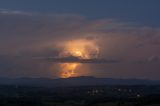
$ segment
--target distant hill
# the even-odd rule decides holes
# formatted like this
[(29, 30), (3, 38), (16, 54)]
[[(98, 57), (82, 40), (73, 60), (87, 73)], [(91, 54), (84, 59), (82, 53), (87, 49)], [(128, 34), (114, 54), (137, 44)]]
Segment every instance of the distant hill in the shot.
[(0, 85), (15, 85), (32, 86), (40, 86), (51, 87), (68, 86), (89, 86), (106, 85), (160, 85), (160, 80), (150, 80), (134, 79), (121, 79), (105, 78), (98, 78), (86, 76), (82, 76), (82, 77), (63, 78), (56, 79), (42, 78), (17, 78), (13, 79), (9, 78), (0, 78)]

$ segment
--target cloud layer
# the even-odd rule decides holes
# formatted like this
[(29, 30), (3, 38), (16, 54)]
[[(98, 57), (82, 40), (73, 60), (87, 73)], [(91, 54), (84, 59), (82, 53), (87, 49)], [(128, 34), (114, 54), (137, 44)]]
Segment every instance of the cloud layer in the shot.
[[(3, 77), (49, 77), (56, 78), (59, 70), (56, 66), (57, 63), (64, 61), (72, 62), (93, 63), (98, 63), (99, 61), (106, 64), (84, 64), (84, 67), (89, 67), (84, 69), (82, 67), (78, 69), (79, 71), (87, 69), (91, 73), (84, 73), (81, 75), (91, 75), (101, 77), (108, 77), (131, 78), (140, 78), (159, 79), (160, 69), (160, 58), (160, 29), (147, 26), (140, 26), (137, 24), (126, 22), (121, 22), (110, 19), (89, 20), (82, 16), (70, 14), (54, 15), (30, 13), (18, 11), (0, 10), (0, 75)], [(62, 50), (57, 44), (75, 39), (98, 40), (96, 41), (100, 48), (100, 53), (99, 57), (103, 60), (84, 60), (69, 58), (56, 58)], [(53, 61), (59, 61), (57, 62), (52, 62), (35, 59), (31, 57), (54, 57)], [(119, 60), (118, 64), (112, 64), (113, 62), (108, 62), (111, 64), (108, 64), (107, 60)]]
[(61, 57), (57, 58), (51, 57), (52, 58), (47, 57), (49, 58), (40, 58), (42, 59), (46, 59), (44, 60), (49, 61), (55, 63), (90, 63), (90, 64), (94, 63), (98, 64), (103, 63), (101, 64), (110, 63), (117, 63), (120, 61), (116, 60), (112, 60), (100, 59), (96, 58), (92, 59), (82, 59), (77, 57), (71, 56), (69, 57), (65, 57), (59, 58)]

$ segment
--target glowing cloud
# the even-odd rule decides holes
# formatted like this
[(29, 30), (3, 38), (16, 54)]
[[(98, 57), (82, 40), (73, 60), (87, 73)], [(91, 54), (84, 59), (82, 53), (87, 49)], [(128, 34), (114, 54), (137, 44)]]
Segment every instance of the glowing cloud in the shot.
[[(76, 57), (80, 59), (94, 59), (98, 57), (99, 52), (99, 48), (95, 41), (83, 39), (79, 39), (81, 40), (75, 40), (64, 42), (63, 46), (62, 44), (60, 45), (64, 47), (63, 48), (63, 51), (61, 52), (59, 56), (65, 58), (65, 57), (69, 57), (71, 56)], [(60, 76), (64, 78), (72, 77), (76, 75), (75, 71), (79, 65), (80, 67), (81, 65), (81, 63), (62, 63), (60, 64), (61, 70)]]

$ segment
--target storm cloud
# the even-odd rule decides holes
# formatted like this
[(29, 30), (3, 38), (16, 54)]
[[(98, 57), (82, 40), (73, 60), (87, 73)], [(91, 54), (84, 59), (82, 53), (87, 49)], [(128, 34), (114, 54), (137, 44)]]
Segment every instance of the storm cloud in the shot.
[[(50, 77), (54, 78), (57, 77), (57, 69), (56, 64), (60, 62), (69, 62), (92, 63), (90, 64), (84, 64), (84, 67), (89, 67), (88, 70), (92, 71), (87, 75), (102, 77), (134, 78), (138, 78), (159, 79), (160, 69), (160, 63), (159, 59), (160, 55), (160, 29), (156, 27), (142, 26), (135, 23), (125, 22), (121, 22), (116, 20), (110, 19), (89, 20), (85, 16), (70, 14), (48, 14), (32, 13), (20, 11), (14, 11), (0, 9), (0, 75), (3, 77)], [(59, 48), (57, 44), (62, 43), (66, 41), (74, 40), (75, 39), (85, 39), (89, 41), (96, 39), (100, 49), (100, 56), (96, 59), (84, 60), (76, 58), (57, 58), (62, 50), (62, 48)], [(53, 62), (36, 59), (33, 59), (33, 57), (46, 57)], [(93, 63), (106, 63), (104, 64), (95, 64)], [(118, 64), (114, 64), (118, 60)], [(109, 61), (111, 60), (117, 60), (115, 61)], [(84, 70), (81, 68), (78, 70)]]

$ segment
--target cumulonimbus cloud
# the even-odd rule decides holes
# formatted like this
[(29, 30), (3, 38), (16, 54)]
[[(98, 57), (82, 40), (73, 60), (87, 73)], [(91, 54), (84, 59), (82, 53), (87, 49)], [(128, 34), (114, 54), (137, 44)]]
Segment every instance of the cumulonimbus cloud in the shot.
[[(36, 76), (48, 76), (48, 72), (53, 72), (53, 77), (56, 70), (57, 67), (53, 64), (66, 62), (93, 63), (121, 63), (119, 64), (110, 64), (110, 68), (105, 64), (100, 64), (99, 66), (90, 64), (91, 65), (92, 74), (95, 75), (113, 77), (135, 77), (159, 79), (159, 73), (160, 67), (156, 62), (146, 62), (143, 64), (129, 64), (133, 61), (143, 61), (147, 59), (152, 56), (159, 56), (160, 52), (160, 30), (158, 27), (152, 28), (154, 27), (146, 26), (134, 25), (130, 23), (126, 22), (121, 22), (110, 19), (103, 19), (91, 20), (87, 19), (83, 16), (77, 15), (48, 15), (40, 14), (28, 15), (34, 13), (30, 13), (18, 11), (0, 10), (0, 55), (3, 56), (4, 55), (9, 57), (12, 56), (21, 56), (46, 57), (50, 57), (44, 61), (39, 61), (36, 63), (32, 59), (28, 62), (24, 59), (17, 60), (11, 59), (0, 59), (1, 63), (7, 63), (0, 66), (0, 75), (7, 76), (13, 76), (13, 74), (21, 76), (29, 75)], [(100, 46), (100, 59), (94, 59), (84, 60), (77, 58), (73, 57), (63, 58), (55, 58), (61, 50), (61, 48), (58, 48), (56, 44), (61, 42), (80, 38), (93, 39), (91, 38), (99, 39), (98, 43)], [(125, 60), (129, 63), (116, 62), (118, 60)], [(160, 59), (155, 58), (151, 58), (150, 61), (156, 61)], [(48, 68), (51, 64), (54, 68), (50, 71)], [(9, 62), (10, 69), (6, 68)], [(44, 63), (51, 60), (50, 64)], [(99, 69), (103, 71), (97, 71), (97, 66)], [(96, 73), (101, 72), (100, 75)], [(38, 68), (42, 66), (44, 68)], [(10, 70), (10, 72), (7, 71)]]

